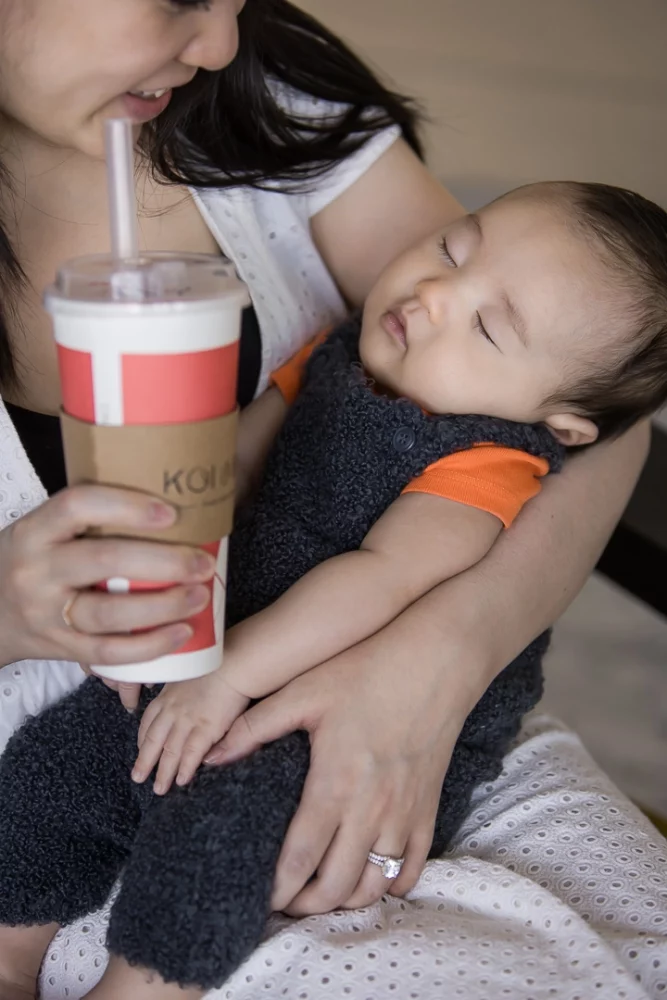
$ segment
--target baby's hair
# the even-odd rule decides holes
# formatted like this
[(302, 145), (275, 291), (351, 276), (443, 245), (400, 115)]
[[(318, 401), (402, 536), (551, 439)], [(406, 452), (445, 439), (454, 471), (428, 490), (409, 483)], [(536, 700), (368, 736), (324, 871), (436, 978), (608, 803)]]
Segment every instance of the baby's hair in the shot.
[(574, 226), (600, 253), (600, 261), (612, 271), (615, 286), (628, 296), (628, 305), (621, 310), (629, 325), (619, 349), (610, 350), (614, 360), (602, 367), (593, 363), (584, 374), (553, 394), (544, 404), (551, 409), (568, 409), (594, 422), (598, 429), (598, 440), (617, 437), (639, 420), (655, 412), (667, 402), (667, 211), (640, 195), (628, 190), (604, 184), (574, 182), (534, 185), (534, 193), (568, 204)]

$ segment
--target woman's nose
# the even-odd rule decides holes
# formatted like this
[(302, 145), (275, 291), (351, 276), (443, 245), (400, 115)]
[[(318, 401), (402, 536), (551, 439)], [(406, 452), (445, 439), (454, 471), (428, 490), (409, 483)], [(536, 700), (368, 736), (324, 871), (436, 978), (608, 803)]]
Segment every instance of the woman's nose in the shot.
[(415, 286), (415, 294), (419, 302), (429, 315), (430, 321), (434, 324), (438, 324), (444, 320), (448, 307), (448, 282), (439, 277), (422, 280)]
[(179, 57), (179, 61), (186, 65), (210, 71), (216, 71), (224, 68), (232, 62), (238, 52), (238, 31), (237, 16), (243, 5), (239, 0), (217, 0), (209, 11), (203, 11), (199, 17), (196, 31)]

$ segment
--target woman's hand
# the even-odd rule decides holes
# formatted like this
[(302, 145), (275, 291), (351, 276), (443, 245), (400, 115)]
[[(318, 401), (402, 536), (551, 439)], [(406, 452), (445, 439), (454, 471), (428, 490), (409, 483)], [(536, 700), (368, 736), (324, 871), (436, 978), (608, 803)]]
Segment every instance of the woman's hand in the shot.
[[(385, 892), (403, 896), (418, 880), (430, 848), (438, 801), (451, 753), (464, 721), (483, 689), (473, 692), (467, 681), (466, 661), (458, 644), (439, 634), (438, 642), (424, 643), (424, 657), (405, 660), (404, 647), (392, 633), (396, 623), (362, 643), (289, 683), (284, 689), (252, 707), (237, 720), (219, 747), (205, 758), (208, 763), (228, 763), (291, 731), (307, 729), (311, 740), (311, 765), (300, 806), (290, 826), (278, 865), (271, 906), (297, 916), (371, 904)], [(368, 851), (406, 858), (401, 874), (392, 884), (384, 877), (380, 868), (367, 862)], [(429, 663), (428, 650), (438, 651)]]
[[(209, 593), (204, 581), (212, 578), (215, 568), (212, 558), (198, 549), (135, 539), (79, 537), (90, 526), (154, 531), (174, 523), (176, 510), (141, 493), (100, 486), (79, 486), (65, 490), (0, 532), (0, 664), (26, 659), (59, 659), (110, 666), (152, 659), (173, 652), (187, 641), (193, 631), (184, 621), (208, 605)], [(156, 592), (115, 595), (92, 589), (97, 583), (115, 577), (175, 584)]]

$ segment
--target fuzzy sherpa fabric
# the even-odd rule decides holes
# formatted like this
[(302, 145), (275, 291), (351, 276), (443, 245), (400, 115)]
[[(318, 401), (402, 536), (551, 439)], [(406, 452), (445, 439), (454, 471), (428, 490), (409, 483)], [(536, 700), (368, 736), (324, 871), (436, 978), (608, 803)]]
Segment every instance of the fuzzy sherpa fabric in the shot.
[[(108, 942), (111, 951), (140, 966), (156, 970), (166, 981), (211, 988), (221, 984), (261, 940), (267, 918), (273, 874), (285, 832), (297, 807), (309, 765), (309, 744), (305, 733), (293, 734), (265, 747), (246, 760), (225, 768), (201, 768), (192, 784), (158, 799), (148, 785), (135, 787), (128, 776), (136, 753), (137, 721), (100, 682), (90, 678), (77, 691), (26, 724), (12, 737), (0, 762), (0, 923), (68, 923), (101, 905), (121, 872), (122, 886), (112, 911)], [(370, 527), (413, 477), (441, 456), (479, 442), (498, 442), (546, 457), (554, 471), (561, 464), (561, 451), (546, 430), (479, 417), (432, 418), (408, 401), (376, 396), (360, 369), (357, 347), (360, 325), (356, 320), (342, 326), (310, 359), (303, 388), (272, 451), (261, 488), (234, 533), (230, 547), (228, 621), (235, 622), (269, 604), (312, 567), (336, 554), (358, 547)], [(504, 755), (525, 714), (539, 699), (542, 688), (541, 659), (549, 640), (545, 634), (502, 672), (469, 716), (454, 751), (441, 796), (431, 854), (442, 853), (466, 814), (474, 787), (499, 775)], [(144, 693), (143, 707), (155, 693)]]

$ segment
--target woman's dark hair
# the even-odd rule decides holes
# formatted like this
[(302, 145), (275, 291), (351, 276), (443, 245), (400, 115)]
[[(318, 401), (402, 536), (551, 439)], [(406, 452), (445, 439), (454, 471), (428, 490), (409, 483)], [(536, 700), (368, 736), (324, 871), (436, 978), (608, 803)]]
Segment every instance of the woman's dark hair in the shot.
[[(309, 15), (285, 0), (248, 0), (239, 16), (239, 52), (232, 64), (218, 72), (200, 71), (190, 85), (178, 89), (165, 113), (146, 131), (146, 149), (159, 174), (168, 180), (195, 186), (271, 185), (277, 181), (308, 182), (361, 147), (371, 135), (397, 122), (410, 146), (421, 155), (416, 129), (418, 116), (413, 102), (387, 89), (342, 41)], [(337, 113), (323, 118), (304, 118), (290, 112), (289, 105), (276, 99), (276, 83), (345, 107)], [(193, 5), (198, 0), (175, 0), (181, 6)]]
[[(360, 148), (374, 133), (397, 123), (410, 146), (421, 156), (421, 147), (417, 136), (418, 112), (412, 101), (388, 89), (342, 41), (313, 18), (286, 0), (248, 0), (239, 16), (239, 53), (229, 66), (217, 72), (199, 71), (190, 84), (176, 90), (167, 110), (146, 130), (141, 141), (159, 179), (197, 187), (270, 186), (285, 180), (292, 190), (303, 189), (318, 176)], [(22, 276), (20, 264), (0, 225), (0, 386), (17, 383), (17, 370), (7, 334), (6, 320)], [(305, 118), (291, 112), (289, 101), (279, 101), (279, 88), (289, 87), (316, 98), (338, 103), (343, 107), (325, 118)], [(181, 7), (194, 6), (198, 0), (171, 0)]]

